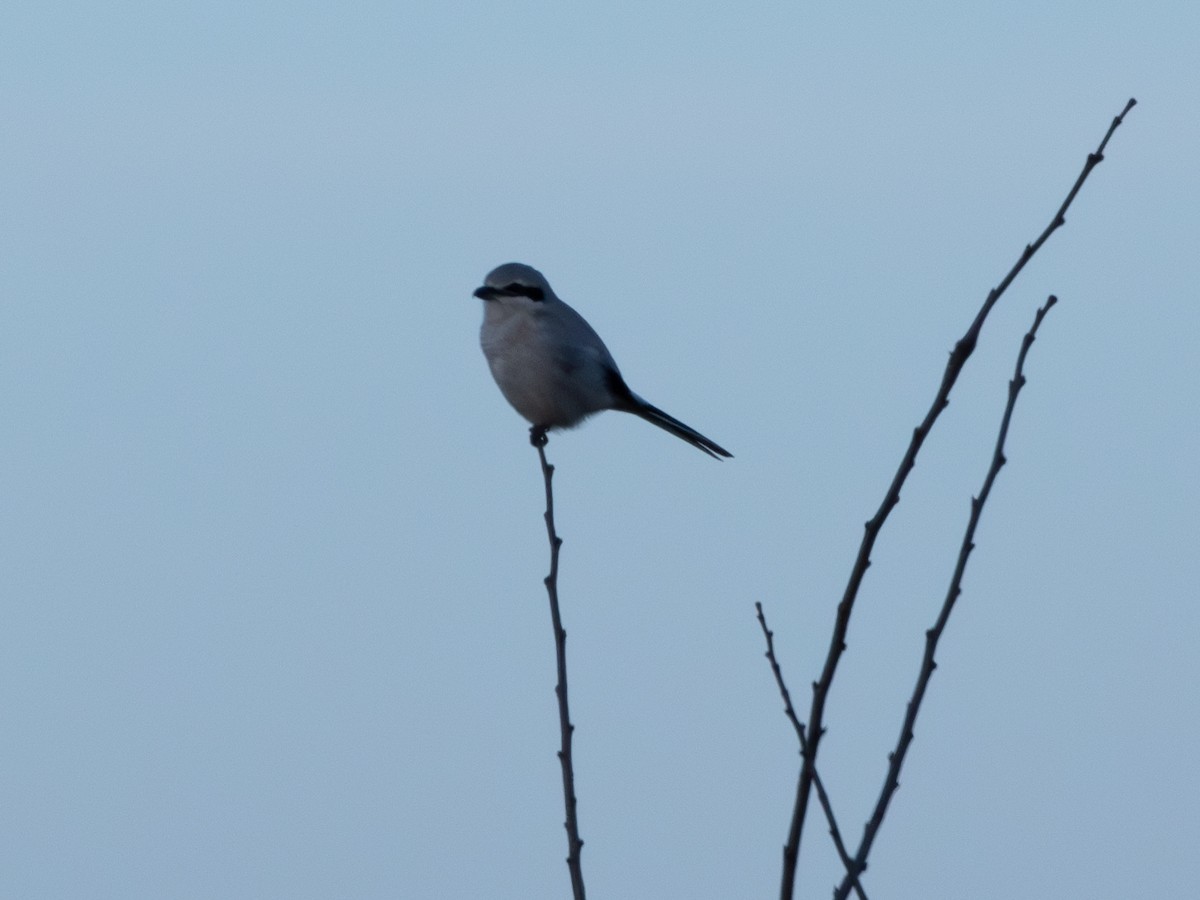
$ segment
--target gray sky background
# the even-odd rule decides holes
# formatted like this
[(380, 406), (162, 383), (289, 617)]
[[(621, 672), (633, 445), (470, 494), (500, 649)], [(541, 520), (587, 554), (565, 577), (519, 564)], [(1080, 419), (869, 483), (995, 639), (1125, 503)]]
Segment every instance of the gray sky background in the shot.
[[(1139, 99), (1067, 220), (998, 306), (876, 549), (830, 704), (820, 766), (852, 844), (871, 809), (994, 437), (1020, 338), (1048, 293), (1060, 297), (1031, 353), (1008, 452), (866, 884), (872, 898), (1189, 896), (1200, 877), (1197, 562), (1200, 120), (1196, 3), (634, 4), (7, 3), (0, 22), (0, 774), (0, 896), (35, 898), (553, 898), (567, 895), (540, 474), (522, 422), (496, 391), (477, 345), (480, 305), (470, 292), (498, 262), (533, 263), (605, 338), (633, 388), (735, 453), (721, 465), (633, 417), (608, 414), (553, 439), (585, 876), (594, 897), (774, 897), (798, 763), (752, 610), (764, 602), (793, 691), (806, 704), (860, 536), (939, 380), (947, 352), (1024, 245), (1039, 234), (1125, 99)], [(800, 896), (827, 896), (839, 869), (814, 808), (802, 862)]]

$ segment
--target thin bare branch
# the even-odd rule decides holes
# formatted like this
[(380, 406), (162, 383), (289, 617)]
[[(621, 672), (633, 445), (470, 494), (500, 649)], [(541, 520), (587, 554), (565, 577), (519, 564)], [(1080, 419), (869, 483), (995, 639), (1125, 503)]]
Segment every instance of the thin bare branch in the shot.
[[(796, 732), (802, 753), (806, 751), (807, 741), (804, 725), (797, 718), (781, 669), (774, 651), (774, 632), (768, 628), (761, 602), (755, 602), (757, 617), (763, 633), (767, 647), (765, 655), (770, 665), (785, 706), (785, 714)], [(818, 794), (818, 798), (830, 827), (830, 834), (838, 854), (847, 870), (848, 876), (852, 878), (854, 888), (860, 900), (868, 900), (859, 878), (865, 867), (856, 867), (855, 862), (848, 854), (828, 796), (818, 772), (814, 772), (814, 784)]]
[(909, 445), (875, 516), (865, 524), (865, 532), (842, 599), (838, 606), (830, 645), (820, 677), (813, 685), (813, 697), (808, 722), (809, 743), (801, 769), (788, 837), (785, 847), (781, 883), (781, 900), (793, 898), (797, 864), (804, 820), (814, 779), (814, 766), (824, 730), (823, 720), (826, 702), (839, 661), (846, 647), (846, 638), (855, 600), (868, 567), (873, 546), (884, 523), (900, 498), (900, 491), (915, 463), (916, 456), (937, 419), (948, 404), (950, 393), (964, 365), (974, 349), (988, 314), (1007, 288), (1050, 235), (1065, 223), (1065, 214), (1089, 174), (1103, 159), (1103, 152), (1112, 135), (1137, 101), (1130, 99), (1121, 113), (1112, 122), (1095, 152), (1089, 154), (1082, 170), (1051, 222), (1036, 240), (1025, 247), (1017, 261), (997, 286), (991, 290), (971, 325), (952, 350), (936, 395), (925, 417), (914, 431)]
[(575, 794), (572, 745), (574, 727), (570, 721), (566, 659), (566, 632), (562, 625), (557, 592), (557, 582), (559, 551), (562, 541), (555, 531), (553, 508), (552, 479), (554, 467), (548, 463), (544, 449), (548, 440), (544, 429), (531, 428), (531, 442), (538, 452), (545, 483), (546, 509), (544, 516), (550, 547), (550, 571), (544, 581), (548, 594), (556, 647), (557, 667), (556, 693), (560, 720), (561, 746), (558, 755), (561, 764), (565, 813), (565, 828), (567, 832), (569, 853), (567, 859), (574, 900), (585, 900), (586, 895), (581, 866), (581, 851), (584, 843), (579, 835), (577, 816), (577, 799)]
[(834, 895), (837, 900), (845, 900), (854, 883), (855, 874), (864, 870), (868, 856), (892, 797), (899, 785), (899, 775), (907, 752), (914, 736), (913, 728), (930, 678), (936, 666), (934, 657), (938, 643), (961, 590), (962, 579), (971, 552), (975, 547), (974, 536), (983, 509), (999, 471), (1005, 463), (1004, 447), (1017, 398), (1026, 381), (1023, 371), (1025, 360), (1044, 316), (1058, 300), (1052, 294), (1043, 307), (1038, 309), (1032, 327), (1024, 336), (1017, 360), (1013, 378), (1009, 383), (1008, 398), (990, 465), (978, 495), (972, 498), (970, 514), (950, 584), (939, 615), (933, 627), (926, 632), (925, 650), (913, 694), (909, 701), (898, 742), (893, 752), (889, 754), (889, 765), (883, 788), (873, 813), (867, 824), (853, 863)]

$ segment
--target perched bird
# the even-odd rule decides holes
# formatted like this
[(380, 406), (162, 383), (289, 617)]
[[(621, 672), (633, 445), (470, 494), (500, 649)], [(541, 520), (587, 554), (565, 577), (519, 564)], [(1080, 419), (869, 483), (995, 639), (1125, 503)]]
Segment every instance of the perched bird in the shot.
[(518, 263), (508, 263), (493, 269), (473, 295), (484, 301), (484, 318), (481, 330), (481, 345), (494, 378), (508, 402), (530, 423), (533, 442), (543, 444), (546, 431), (574, 427), (592, 414), (610, 409), (632, 413), (658, 426), (716, 458), (733, 456), (728, 451), (630, 391), (605, 344), (584, 318), (556, 295), (543, 275), (533, 267)]

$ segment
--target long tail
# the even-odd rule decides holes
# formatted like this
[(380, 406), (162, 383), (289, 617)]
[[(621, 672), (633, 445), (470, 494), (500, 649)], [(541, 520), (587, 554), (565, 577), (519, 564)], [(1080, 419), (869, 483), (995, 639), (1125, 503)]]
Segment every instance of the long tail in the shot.
[(638, 416), (678, 437), (715, 458), (732, 458), (732, 454), (700, 433), (639, 397), (631, 392), (630, 397), (632, 403), (621, 408)]

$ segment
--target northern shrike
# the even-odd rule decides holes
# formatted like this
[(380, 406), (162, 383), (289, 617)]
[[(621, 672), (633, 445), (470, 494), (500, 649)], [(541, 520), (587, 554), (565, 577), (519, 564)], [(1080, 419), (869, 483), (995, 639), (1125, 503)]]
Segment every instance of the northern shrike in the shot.
[(480, 333), (482, 348), (493, 375), (505, 398), (532, 426), (531, 433), (535, 442), (543, 439), (547, 430), (574, 427), (592, 414), (610, 409), (632, 413), (658, 426), (716, 458), (733, 456), (728, 451), (630, 391), (602, 340), (581, 315), (557, 297), (542, 274), (528, 265), (509, 263), (493, 269), (473, 295), (484, 301), (484, 318)]

